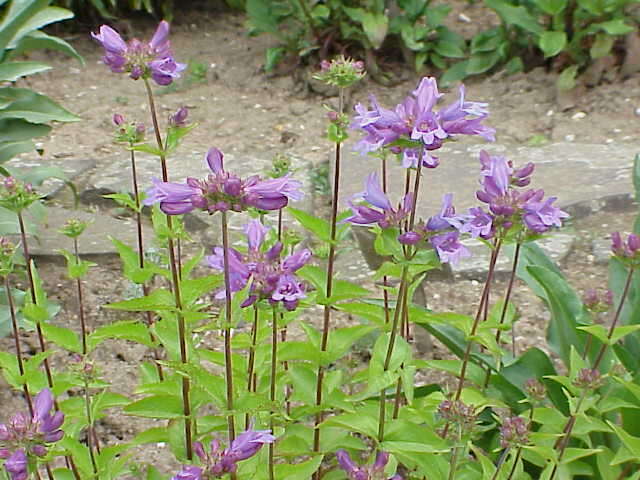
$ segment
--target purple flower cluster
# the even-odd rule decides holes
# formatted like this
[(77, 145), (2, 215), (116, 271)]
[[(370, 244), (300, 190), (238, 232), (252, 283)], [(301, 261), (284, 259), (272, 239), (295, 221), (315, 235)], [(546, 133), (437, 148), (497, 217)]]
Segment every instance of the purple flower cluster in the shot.
[(527, 186), (530, 182), (530, 176), (534, 169), (534, 164), (530, 163), (519, 169), (514, 169), (511, 163), (501, 156), (491, 156), (485, 151), (480, 151), (480, 159), (482, 170), (482, 178), (481, 182), (483, 189), (476, 193), (477, 198), (482, 202), (488, 205), (488, 213), (480, 207), (471, 208), (461, 231), (470, 233), (473, 237), (489, 238), (493, 237), (498, 229), (505, 231), (516, 225), (523, 225), (527, 230), (536, 234), (544, 233), (554, 227), (561, 227), (563, 219), (570, 215), (553, 205), (557, 197), (544, 198), (544, 191), (540, 189), (532, 189), (521, 191), (516, 188)]
[[(375, 462), (370, 466), (359, 466), (352, 460), (347, 452), (341, 449), (336, 452), (336, 455), (340, 468), (346, 472), (349, 479), (352, 480), (385, 480), (384, 469), (388, 462), (389, 458), (389, 454), (381, 451), (377, 454)], [(388, 478), (388, 480), (402, 480), (402, 477), (398, 474), (396, 474)]]
[[(355, 195), (350, 204), (353, 215), (343, 221), (361, 225), (369, 225), (378, 224), (381, 228), (398, 227), (409, 216), (412, 206), (412, 194), (406, 194), (397, 209), (394, 209), (386, 194), (381, 189), (378, 177), (376, 173), (372, 173), (368, 175), (365, 184), (365, 191)], [(356, 205), (353, 200), (361, 199), (369, 205), (360, 203)]]
[(237, 463), (253, 456), (266, 444), (272, 443), (276, 440), (269, 430), (259, 431), (247, 430), (234, 439), (228, 448), (222, 450), (219, 440), (215, 439), (210, 442), (210, 451), (206, 452), (201, 442), (194, 442), (194, 450), (204, 465), (203, 467), (193, 466), (184, 466), (181, 471), (174, 476), (171, 480), (206, 480), (220, 478), (228, 473), (235, 473), (237, 469)]
[(204, 179), (187, 178), (185, 183), (162, 182), (158, 179), (153, 179), (153, 186), (147, 192), (147, 197), (144, 201), (145, 206), (159, 203), (162, 211), (169, 215), (178, 215), (190, 212), (195, 209), (202, 209), (212, 214), (218, 211), (243, 211), (250, 207), (254, 207), (263, 210), (277, 210), (286, 206), (289, 200), (296, 201), (302, 199), (301, 183), (292, 179), (288, 175), (278, 178), (263, 180), (256, 175), (243, 179), (224, 170), (222, 151), (212, 147), (205, 156), (205, 161), (211, 173)]
[(186, 68), (186, 64), (178, 63), (174, 60), (170, 47), (169, 34), (169, 24), (163, 20), (158, 26), (150, 42), (146, 43), (134, 38), (127, 43), (123, 39), (118, 32), (106, 25), (101, 26), (98, 33), (91, 33), (92, 37), (102, 45), (105, 51), (103, 62), (115, 73), (129, 73), (132, 79), (151, 78), (159, 85), (169, 85), (175, 79), (180, 77), (180, 73)]
[[(370, 110), (360, 103), (355, 106), (356, 114), (350, 127), (362, 130), (366, 135), (356, 144), (356, 150), (364, 154), (376, 151), (384, 147), (390, 147), (393, 153), (402, 154), (402, 163), (405, 168), (416, 167), (420, 158), (424, 167), (435, 168), (440, 161), (429, 152), (439, 149), (445, 140), (456, 135), (478, 135), (490, 141), (495, 141), (495, 130), (482, 124), (483, 120), (488, 116), (487, 104), (483, 103), (466, 101), (464, 85), (460, 87), (460, 97), (457, 101), (437, 111), (433, 110), (442, 95), (438, 91), (436, 80), (432, 77), (425, 77), (420, 82), (416, 89), (392, 110), (382, 108), (372, 94), (370, 98)], [(399, 140), (409, 141), (410, 145), (398, 145)]]
[(53, 406), (53, 397), (49, 389), (44, 389), (35, 397), (32, 416), (22, 412), (15, 414), (7, 424), (0, 424), (0, 459), (5, 459), (4, 467), (10, 476), (11, 480), (25, 480), (29, 477), (28, 466), (28, 455), (40, 457), (47, 455), (47, 445), (58, 441), (65, 435), (60, 428), (65, 419), (62, 412), (51, 413)]
[[(242, 303), (242, 307), (247, 307), (262, 299), (266, 299), (274, 305), (281, 301), (286, 310), (295, 310), (300, 300), (306, 297), (304, 284), (294, 273), (307, 263), (311, 257), (311, 252), (307, 249), (300, 250), (286, 257), (282, 261), (281, 257), (283, 246), (279, 241), (265, 252), (262, 248), (268, 229), (258, 220), (254, 220), (245, 226), (245, 231), (248, 243), (248, 251), (244, 255), (231, 247), (228, 253), (230, 282), (231, 292), (237, 292), (243, 289), (251, 281), (248, 298)], [(222, 247), (214, 247), (212, 255), (206, 257), (206, 261), (209, 266), (219, 271), (224, 271), (224, 251)], [(224, 288), (215, 297), (219, 299), (225, 298)]]

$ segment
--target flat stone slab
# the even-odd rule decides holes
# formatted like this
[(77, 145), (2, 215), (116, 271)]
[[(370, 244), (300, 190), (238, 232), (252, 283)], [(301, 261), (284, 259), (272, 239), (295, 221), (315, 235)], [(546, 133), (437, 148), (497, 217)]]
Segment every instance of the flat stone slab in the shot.
[[(502, 155), (513, 161), (516, 167), (522, 166), (531, 161), (537, 165), (532, 177), (531, 188), (544, 188), (546, 195), (558, 197), (558, 205), (565, 206), (591, 201), (598, 198), (613, 195), (630, 194), (633, 190), (631, 179), (633, 160), (636, 154), (640, 152), (640, 146), (628, 144), (583, 144), (564, 142), (538, 147), (529, 147), (486, 143), (482, 144), (452, 143), (437, 151), (441, 164), (435, 169), (424, 169), (418, 203), (418, 217), (427, 218), (440, 210), (443, 195), (452, 191), (454, 203), (459, 213), (481, 203), (475, 199), (475, 193), (479, 188), (479, 153), (483, 148), (493, 155)], [(347, 145), (343, 151), (341, 187), (342, 204), (346, 206), (346, 199), (363, 190), (365, 178), (369, 172), (380, 171), (380, 161), (372, 157), (362, 156)], [(393, 203), (398, 202), (404, 192), (405, 170), (393, 158), (388, 163), (388, 176), (390, 197)]]
[[(83, 221), (92, 222), (87, 228), (79, 240), (79, 251), (81, 255), (92, 256), (114, 255), (118, 253), (109, 237), (113, 237), (136, 249), (137, 245), (136, 223), (134, 218), (121, 219), (106, 215), (100, 215), (80, 210), (72, 210), (51, 206), (47, 206), (47, 216), (38, 228), (37, 237), (32, 237), (29, 241), (30, 253), (34, 256), (60, 256), (60, 249), (73, 251), (73, 241), (67, 237), (58, 232), (67, 220), (76, 219)], [(149, 233), (142, 238), (151, 239), (150, 226), (145, 228)], [(152, 243), (145, 241), (145, 249)]]
[[(67, 180), (72, 182), (80, 175), (95, 167), (97, 161), (92, 159), (59, 158), (37, 157), (22, 158), (18, 157), (7, 162), (5, 166), (11, 169), (19, 169), (27, 172), (39, 168), (46, 168), (50, 167), (59, 168), (64, 174)], [(37, 188), (38, 192), (48, 199), (52, 197), (65, 187), (65, 181), (55, 178), (51, 178), (44, 181), (42, 185)]]
[[(454, 274), (465, 278), (478, 279), (484, 279), (489, 267), (489, 259), (490, 253), (488, 248), (483, 243), (476, 239), (466, 239), (462, 242), (470, 250), (472, 255), (470, 257), (462, 258), (457, 265), (450, 265)], [(556, 263), (560, 262), (568, 256), (572, 249), (575, 242), (575, 236), (567, 233), (556, 232), (536, 241), (536, 244)], [(496, 262), (495, 271), (498, 275), (511, 273), (513, 257), (512, 249), (502, 249)]]

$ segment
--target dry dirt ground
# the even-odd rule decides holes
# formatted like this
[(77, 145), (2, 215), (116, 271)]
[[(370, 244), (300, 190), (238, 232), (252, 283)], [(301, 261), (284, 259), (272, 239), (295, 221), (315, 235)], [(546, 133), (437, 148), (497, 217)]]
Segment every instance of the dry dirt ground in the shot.
[[(263, 50), (269, 40), (263, 37), (248, 38), (245, 34), (243, 17), (233, 14), (204, 13), (186, 21), (179, 21), (172, 26), (172, 45), (178, 59), (208, 65), (205, 82), (168, 91), (159, 97), (160, 115), (163, 119), (182, 105), (190, 106), (192, 120), (202, 123), (182, 148), (215, 146), (237, 155), (258, 153), (266, 159), (283, 152), (302, 157), (317, 165), (326, 159), (330, 147), (324, 139), (325, 113), (322, 102), (335, 103), (336, 98), (325, 98), (309, 93), (300, 75), (269, 78), (262, 72)], [(571, 110), (561, 111), (555, 103), (554, 76), (538, 69), (506, 78), (502, 73), (467, 81), (468, 98), (490, 103), (492, 124), (498, 131), (498, 141), (522, 143), (543, 137), (553, 141), (571, 141), (588, 143), (636, 142), (640, 109), (640, 76), (586, 91)], [(55, 69), (30, 80), (31, 87), (54, 98), (84, 119), (80, 123), (56, 127), (51, 136), (42, 142), (46, 157), (109, 158), (122, 153), (111, 141), (111, 117), (116, 111), (131, 119), (147, 121), (148, 113), (141, 85), (122, 75), (112, 74), (100, 61), (101, 52), (86, 33), (71, 40), (86, 60), (86, 66), (56, 55), (46, 57)], [(603, 237), (613, 230), (630, 230), (635, 210), (615, 214), (607, 213), (575, 221), (568, 227), (578, 236), (574, 249), (561, 266), (578, 291), (606, 285), (606, 266), (596, 262), (591, 247), (593, 239)], [(101, 307), (120, 298), (127, 287), (120, 275), (118, 260), (102, 259), (84, 281), (90, 324), (97, 326), (112, 322), (118, 315)], [(143, 348), (120, 342), (110, 342), (96, 353), (96, 363), (118, 392), (130, 393), (136, 381), (137, 364), (148, 355)], [(549, 319), (542, 305), (524, 286), (518, 285), (515, 296), (521, 316), (517, 331), (518, 348), (523, 349), (532, 344), (543, 346), (545, 323)], [(460, 280), (454, 283), (434, 282), (426, 292), (433, 309), (472, 312), (478, 300), (481, 286), (477, 281)], [(57, 321), (74, 328), (77, 324), (77, 306), (72, 283), (65, 279), (65, 269), (53, 263), (42, 263), (39, 268), (51, 298), (63, 306)], [(396, 104), (416, 83), (418, 76), (410, 75), (407, 80), (389, 89), (366, 81), (352, 96), (352, 101), (365, 100), (368, 93), (375, 93), (383, 105)], [(106, 444), (130, 438), (144, 422), (129, 418), (112, 416), (100, 422), (97, 430)], [(153, 464), (169, 473), (172, 465), (165, 450), (159, 447), (138, 452), (136, 460)], [(0, 397), (4, 413), (23, 407), (18, 400), (2, 387)], [(148, 38), (154, 27), (149, 23), (135, 23), (132, 28), (137, 37)], [(470, 6), (466, 13), (474, 23), (487, 18)], [(58, 366), (64, 366), (69, 358), (59, 353), (53, 361)], [(426, 372), (425, 381), (441, 381), (439, 374)], [(1, 339), (0, 348), (13, 351), (11, 340)], [(448, 354), (436, 344), (433, 356), (442, 357)], [(35, 338), (28, 337), (29, 351), (36, 352)], [(499, 280), (495, 292), (502, 291), (506, 282)]]

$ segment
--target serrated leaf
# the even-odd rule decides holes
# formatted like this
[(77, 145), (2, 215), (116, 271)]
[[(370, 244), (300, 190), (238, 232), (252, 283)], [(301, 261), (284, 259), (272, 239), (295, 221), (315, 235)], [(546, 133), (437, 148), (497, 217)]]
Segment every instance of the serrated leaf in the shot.
[(49, 323), (42, 323), (41, 327), (46, 339), (60, 346), (69, 351), (77, 353), (82, 352), (82, 347), (77, 334), (71, 330), (63, 327), (53, 325)]
[(180, 397), (169, 395), (154, 395), (132, 403), (126, 406), (123, 410), (126, 414), (149, 418), (168, 419), (180, 418), (184, 416), (183, 403)]
[(140, 322), (135, 320), (126, 320), (112, 323), (98, 328), (88, 336), (88, 350), (91, 351), (104, 340), (109, 339), (118, 339), (132, 341), (146, 346), (151, 348), (155, 346), (151, 339), (149, 332), (146, 326)]

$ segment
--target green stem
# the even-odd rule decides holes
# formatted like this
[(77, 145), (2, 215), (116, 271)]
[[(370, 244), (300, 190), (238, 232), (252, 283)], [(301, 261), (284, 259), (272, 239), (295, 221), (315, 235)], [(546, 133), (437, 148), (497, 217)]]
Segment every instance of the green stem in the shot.
[(96, 460), (95, 455), (95, 447), (94, 443), (95, 439), (94, 425), (91, 413), (91, 399), (89, 393), (89, 384), (85, 375), (84, 382), (84, 391), (85, 409), (87, 420), (88, 427), (87, 430), (87, 443), (92, 467), (94, 474), (97, 478), (98, 473), (98, 469)]
[[(172, 281), (173, 292), (177, 311), (176, 313), (179, 333), (179, 339), (181, 362), (185, 367), (188, 363), (188, 358), (186, 342), (186, 327), (181, 296), (181, 292), (178, 267), (178, 263), (176, 259), (173, 237), (169, 234), (168, 241), (168, 248)], [(187, 458), (193, 460), (193, 453), (191, 423), (190, 388), (190, 383), (189, 379), (186, 375), (182, 377), (183, 410), (185, 419), (185, 442)], [(156, 140), (159, 148), (163, 181), (168, 183), (168, 174), (166, 162), (166, 156), (159, 128), (156, 109), (152, 91), (148, 79), (144, 79)], [(173, 233), (173, 225), (171, 216), (167, 216), (167, 225), (169, 230)]]
[[(253, 307), (254, 312), (254, 316), (251, 334), (251, 343), (248, 361), (248, 365), (247, 392), (255, 392), (254, 371), (257, 340), (259, 325), (259, 311), (256, 303)], [(245, 429), (249, 429), (250, 425), (250, 416), (248, 412), (245, 417)]]

